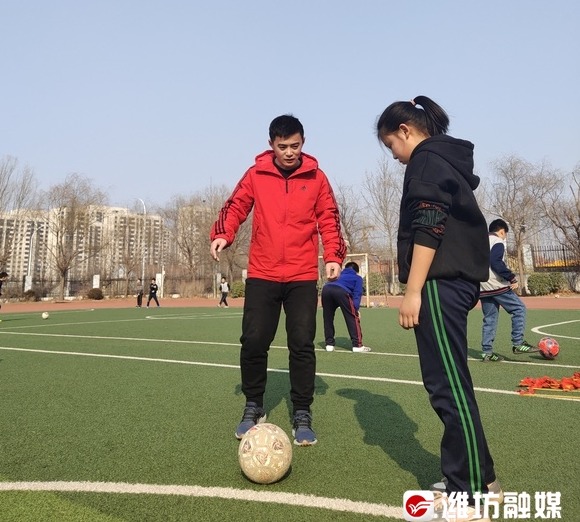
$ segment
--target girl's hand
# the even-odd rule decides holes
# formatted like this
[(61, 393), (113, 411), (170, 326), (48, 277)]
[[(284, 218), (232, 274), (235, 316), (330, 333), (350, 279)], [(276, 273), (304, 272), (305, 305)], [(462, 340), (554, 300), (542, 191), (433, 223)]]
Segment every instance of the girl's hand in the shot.
[(399, 322), (400, 326), (406, 329), (411, 329), (419, 324), (419, 314), (421, 303), (421, 293), (411, 293), (407, 292), (403, 298), (399, 311)]

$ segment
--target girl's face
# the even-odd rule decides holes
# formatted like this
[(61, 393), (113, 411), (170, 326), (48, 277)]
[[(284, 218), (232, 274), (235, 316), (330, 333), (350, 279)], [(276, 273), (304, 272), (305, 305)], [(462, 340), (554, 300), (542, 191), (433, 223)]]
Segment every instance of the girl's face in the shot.
[(385, 146), (391, 151), (394, 159), (405, 165), (407, 165), (413, 151), (418, 144), (428, 137), (413, 127), (402, 123), (397, 131), (387, 134), (381, 136), (381, 140)]

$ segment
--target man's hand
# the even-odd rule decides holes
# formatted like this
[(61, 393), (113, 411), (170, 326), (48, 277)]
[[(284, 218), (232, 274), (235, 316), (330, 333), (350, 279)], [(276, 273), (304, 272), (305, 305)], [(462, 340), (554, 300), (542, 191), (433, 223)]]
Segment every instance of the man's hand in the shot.
[(218, 238), (214, 240), (213, 240), (210, 246), (210, 253), (214, 260), (219, 261), (219, 253), (227, 246), (227, 242), (226, 239), (222, 238)]
[(334, 262), (330, 262), (325, 264), (326, 272), (326, 276), (329, 281), (333, 281), (337, 279), (340, 274), (341, 270), (341, 265), (338, 263)]

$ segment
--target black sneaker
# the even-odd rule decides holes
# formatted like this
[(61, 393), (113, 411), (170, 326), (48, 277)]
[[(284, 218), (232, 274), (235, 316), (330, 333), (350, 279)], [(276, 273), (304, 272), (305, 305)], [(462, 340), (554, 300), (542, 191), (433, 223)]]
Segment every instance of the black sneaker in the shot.
[(516, 354), (525, 354), (536, 353), (540, 351), (536, 346), (531, 345), (525, 341), (520, 345), (518, 346), (513, 345), (512, 350), (515, 355)]
[(492, 352), (493, 353), (486, 353), (482, 354), (482, 358), (481, 361), (484, 362), (499, 362), (504, 360), (504, 357), (499, 355)]
[(264, 409), (257, 406), (257, 404), (253, 402), (248, 402), (245, 407), (241, 421), (236, 430), (235, 437), (239, 440), (241, 440), (246, 432), (255, 425), (263, 422), (266, 420), (267, 416)]
[(295, 437), (294, 444), (301, 446), (310, 446), (317, 443), (317, 439), (315, 434), (311, 427), (312, 417), (310, 413), (306, 410), (298, 410), (294, 413), (292, 434)]

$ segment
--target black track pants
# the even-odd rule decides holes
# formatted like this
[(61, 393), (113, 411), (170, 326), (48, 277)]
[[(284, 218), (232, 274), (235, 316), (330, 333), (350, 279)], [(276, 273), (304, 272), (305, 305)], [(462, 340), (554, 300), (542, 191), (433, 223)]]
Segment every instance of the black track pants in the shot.
[(363, 345), (360, 321), (351, 296), (345, 289), (338, 285), (334, 284), (327, 284), (323, 287), (322, 294), (322, 298), (324, 329), (325, 341), (327, 345), (335, 346), (335, 333), (334, 320), (336, 309), (340, 308), (344, 317), (351, 341), (353, 347), (359, 347)]
[(266, 386), (268, 351), (276, 333), (282, 306), (285, 310), (287, 341), (289, 352), (290, 396), (295, 411), (300, 409), (309, 410), (313, 401), (316, 366), (314, 343), (316, 331), (316, 322), (317, 294), (316, 281), (279, 283), (260, 279), (251, 278), (246, 281), (244, 312), (242, 323), (241, 350), (240, 358), (242, 382), (242, 390), (247, 400), (262, 405)]
[(467, 361), (467, 314), (477, 302), (479, 294), (478, 284), (460, 279), (449, 280), (428, 280), (422, 291), (422, 301), (418, 326), (415, 330), (423, 381), (433, 408), (444, 424), (444, 432), (441, 444), (441, 467), (443, 475), (448, 479), (448, 490), (472, 494), (477, 491), (487, 492), (486, 484), (495, 481), (494, 464), (487, 445)]

